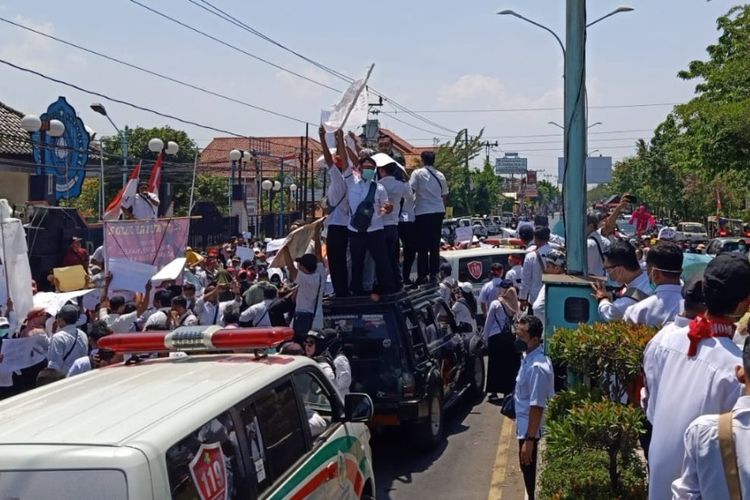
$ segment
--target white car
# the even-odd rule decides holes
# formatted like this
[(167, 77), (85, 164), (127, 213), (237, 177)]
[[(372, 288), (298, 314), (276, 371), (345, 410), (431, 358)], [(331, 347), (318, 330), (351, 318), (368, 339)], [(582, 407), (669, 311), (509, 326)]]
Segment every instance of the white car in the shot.
[(705, 226), (703, 224), (695, 222), (682, 222), (677, 224), (675, 240), (678, 241), (699, 241), (703, 242), (709, 239)]
[(473, 234), (478, 237), (486, 237), (488, 234), (488, 230), (484, 223), (484, 221), (480, 218), (472, 218), (471, 222), (473, 230)]
[[(184, 498), (350, 498), (375, 497), (369, 431), (365, 423), (372, 415), (373, 403), (367, 394), (347, 394), (344, 402), (316, 363), (306, 357), (267, 354), (269, 346), (294, 334), (289, 328), (258, 328), (224, 329), (202, 326), (179, 328), (173, 332), (114, 334), (99, 340), (99, 347), (123, 352), (200, 350), (204, 353), (176, 358), (148, 359), (138, 362), (110, 366), (55, 382), (0, 402), (0, 498), (36, 499), (121, 500)], [(220, 349), (222, 353), (204, 354), (209, 349)], [(250, 353), (231, 353), (236, 348)]]

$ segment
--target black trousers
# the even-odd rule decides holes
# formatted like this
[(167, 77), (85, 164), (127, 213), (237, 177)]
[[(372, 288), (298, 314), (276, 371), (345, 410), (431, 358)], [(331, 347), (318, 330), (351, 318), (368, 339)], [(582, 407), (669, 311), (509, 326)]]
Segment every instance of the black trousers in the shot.
[(519, 440), (519, 463), (523, 476), (526, 490), (529, 500), (534, 500), (535, 496), (535, 488), (537, 461), (538, 441), (533, 441), (532, 462), (528, 465), (524, 465), (520, 463), (520, 454), (524, 441), (525, 440)]
[(391, 272), (394, 280), (398, 285), (401, 281), (401, 269), (399, 264), (400, 258), (400, 253), (398, 231), (398, 225), (389, 225), (384, 227), (386, 252), (387, 257), (392, 270)]
[(398, 235), (401, 241), (403, 252), (402, 277), (404, 282), (408, 281), (410, 277), (413, 265), (416, 259), (417, 251), (417, 237), (415, 223), (413, 222), (400, 222), (398, 226)]
[(380, 293), (392, 293), (398, 290), (392, 273), (392, 268), (386, 255), (385, 234), (383, 230), (374, 231), (361, 233), (349, 231), (349, 239), (352, 265), (351, 274), (351, 290), (354, 295), (366, 295), (363, 286), (363, 273), (365, 256), (368, 251), (375, 262), (376, 277)]
[(418, 278), (424, 278), (428, 276), (435, 277), (438, 275), (440, 262), (439, 257), (442, 224), (444, 213), (431, 213), (431, 214), (416, 215), (415, 222), (418, 233), (418, 256), (417, 260), (418, 268)]
[(327, 255), (333, 290), (337, 297), (344, 297), (348, 295), (349, 281), (347, 262), (347, 252), (350, 232), (346, 226), (329, 225), (327, 229)]

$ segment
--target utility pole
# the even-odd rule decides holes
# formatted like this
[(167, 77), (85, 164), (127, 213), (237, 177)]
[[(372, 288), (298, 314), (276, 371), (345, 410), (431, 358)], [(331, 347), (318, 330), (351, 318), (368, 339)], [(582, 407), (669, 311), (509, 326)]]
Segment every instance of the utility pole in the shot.
[(585, 229), (586, 179), (585, 166), (587, 146), (586, 130), (585, 45), (586, 23), (585, 0), (567, 0), (566, 19), (566, 37), (564, 114), (565, 118), (564, 145), (564, 153), (565, 163), (563, 173), (564, 211), (565, 231), (566, 237), (568, 274), (587, 276), (586, 241)]
[(481, 145), (485, 148), (486, 154), (486, 162), (484, 163), (489, 163), (490, 159), (490, 151), (494, 148), (500, 147), (498, 141), (492, 142), (488, 141), (484, 141)]
[[(464, 160), (465, 164), (464, 175), (465, 173), (465, 183), (464, 187), (465, 193), (465, 204), (468, 212), (471, 212), (472, 210), (469, 193), (470, 189), (470, 183), (469, 160), (469, 144), (468, 127), (463, 130), (464, 134), (465, 150)], [(471, 213), (466, 215), (472, 215)]]

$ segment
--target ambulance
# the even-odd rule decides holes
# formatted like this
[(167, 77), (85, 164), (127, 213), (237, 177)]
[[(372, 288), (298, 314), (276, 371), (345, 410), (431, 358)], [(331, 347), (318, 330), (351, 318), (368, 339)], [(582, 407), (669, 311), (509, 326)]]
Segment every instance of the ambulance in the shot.
[[(0, 402), (0, 499), (140, 500), (145, 499), (324, 499), (374, 498), (375, 487), (367, 421), (372, 417), (373, 403), (367, 394), (349, 393), (343, 400), (315, 362), (306, 357), (272, 354), (274, 346), (294, 336), (290, 328), (252, 328), (224, 329), (214, 326), (181, 327), (172, 332), (152, 332), (110, 335), (99, 341), (99, 347), (132, 355), (128, 363), (110, 366), (68, 378)], [(136, 353), (175, 352), (190, 353), (179, 357), (140, 356)]]

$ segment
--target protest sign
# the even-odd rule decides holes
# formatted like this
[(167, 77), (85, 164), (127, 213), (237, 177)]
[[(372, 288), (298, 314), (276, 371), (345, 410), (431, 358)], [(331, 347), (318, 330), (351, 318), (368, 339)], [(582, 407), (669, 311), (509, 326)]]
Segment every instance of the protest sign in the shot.
[(182, 257), (175, 259), (164, 267), (151, 277), (151, 281), (155, 283), (167, 280), (178, 280), (182, 275), (185, 266), (186, 258)]
[(254, 252), (251, 248), (240, 246), (235, 247), (235, 253), (242, 261), (247, 260), (254, 260)]
[(289, 234), (279, 249), (276, 255), (270, 263), (269, 267), (288, 267), (294, 265), (293, 260), (311, 251), (311, 242), (316, 245), (320, 245), (320, 234), (324, 218), (321, 218), (309, 224), (302, 226)]
[(44, 338), (37, 335), (30, 336), (32, 337), (4, 339), (0, 351), (3, 355), (2, 363), (0, 363), (0, 370), (10, 372), (18, 371), (36, 364), (40, 362), (46, 358), (47, 351), (44, 345)]
[(144, 292), (146, 283), (148, 283), (157, 271), (156, 266), (139, 262), (130, 261), (126, 259), (113, 258), (109, 258), (107, 264), (108, 271), (112, 276), (112, 281), (110, 285), (110, 296), (116, 295), (119, 291), (138, 292)]
[(368, 104), (365, 89), (369, 78), (374, 67), (374, 63), (370, 67), (365, 78), (354, 81), (344, 93), (338, 103), (331, 108), (329, 116), (322, 123), (327, 133), (331, 133), (344, 127), (351, 116), (350, 129), (355, 129), (360, 126), (366, 124)]
[(11, 218), (7, 218), (11, 212), (6, 200), (0, 200), (2, 203), (0, 213), (1, 228), (0, 235), (0, 305), (4, 312), (9, 294), (13, 301), (16, 313), (19, 318), (24, 318), (32, 306), (32, 294), (30, 286), (32, 279), (29, 262), (25, 231), (20, 220)]
[[(171, 218), (173, 219), (104, 221), (104, 252), (108, 260), (112, 258), (147, 264), (160, 269), (178, 257), (185, 256), (190, 220), (189, 218)], [(148, 280), (144, 280), (141, 286)]]
[(56, 268), (53, 269), (53, 275), (57, 282), (57, 289), (62, 292), (66, 292), (80, 290), (86, 288), (86, 270), (80, 265), (74, 265), (76, 266), (71, 266)]
[(473, 228), (469, 227), (457, 227), (455, 230), (455, 242), (465, 242), (472, 241), (473, 235)]
[(33, 306), (41, 308), (54, 317), (64, 304), (79, 297), (95, 291), (97, 289), (86, 289), (75, 291), (62, 293), (48, 292), (39, 292), (33, 296)]

